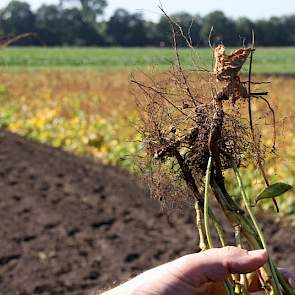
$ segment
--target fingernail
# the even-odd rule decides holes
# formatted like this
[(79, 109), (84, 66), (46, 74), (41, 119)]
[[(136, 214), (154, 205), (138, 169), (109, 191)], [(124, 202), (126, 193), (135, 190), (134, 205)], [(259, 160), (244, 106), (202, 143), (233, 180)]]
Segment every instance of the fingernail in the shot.
[(248, 255), (256, 257), (259, 257), (267, 255), (267, 251), (263, 249), (258, 249), (260, 250), (256, 250), (248, 251)]

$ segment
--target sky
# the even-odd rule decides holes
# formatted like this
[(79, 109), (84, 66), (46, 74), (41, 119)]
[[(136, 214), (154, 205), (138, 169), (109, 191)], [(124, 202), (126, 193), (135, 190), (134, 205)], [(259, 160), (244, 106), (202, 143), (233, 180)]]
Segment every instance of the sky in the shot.
[[(241, 0), (181, 0), (183, 1), (175, 0), (161, 0), (163, 6), (166, 12), (170, 14), (175, 12), (186, 11), (192, 14), (196, 14), (197, 13), (203, 16), (208, 13), (218, 9), (224, 11), (227, 16), (234, 17), (246, 16), (247, 17), (254, 20), (264, 18), (268, 18), (271, 16), (279, 16), (289, 14), (295, 14), (295, 0), (249, 0), (245, 1)], [(139, 11), (143, 13), (146, 19), (154, 20), (156, 21), (161, 15), (158, 8), (159, 0), (108, 0), (108, 6), (106, 10), (106, 18), (112, 15), (115, 9), (119, 8), (124, 8), (130, 12), (135, 12)], [(35, 9), (44, 3), (49, 4), (54, 4), (58, 3), (58, 0), (22, 0), (31, 4), (32, 8)], [(0, 6), (2, 7), (7, 4), (10, 0), (0, 0)]]

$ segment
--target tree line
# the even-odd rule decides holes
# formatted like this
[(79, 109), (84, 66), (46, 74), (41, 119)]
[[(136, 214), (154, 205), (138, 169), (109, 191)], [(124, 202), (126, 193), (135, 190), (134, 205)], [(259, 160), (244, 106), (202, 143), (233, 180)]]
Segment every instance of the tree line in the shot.
[[(29, 46), (39, 45), (56, 46), (124, 46), (129, 47), (136, 46), (140, 47), (149, 46), (171, 46), (171, 25), (165, 16), (161, 17), (158, 22), (149, 21), (144, 19), (142, 13), (130, 13), (122, 8), (117, 9), (107, 21), (103, 19), (104, 12), (107, 5), (107, 0), (60, 0), (59, 5), (42, 5), (34, 12), (28, 3), (14, 0), (0, 10), (0, 35), (2, 39), (13, 37), (30, 32), (35, 33), (39, 38), (28, 38), (18, 41), (16, 45)], [(295, 14), (291, 15), (253, 21), (244, 17), (235, 19), (228, 17), (221, 11), (215, 11), (203, 17), (182, 12), (171, 15), (174, 20), (181, 25), (184, 33), (190, 34), (193, 45), (199, 47), (208, 46), (208, 38), (212, 25), (214, 29), (211, 33), (212, 42), (222, 42), (228, 46), (238, 46), (250, 43), (252, 38), (251, 33), (254, 29), (256, 37), (256, 45), (263, 46), (295, 46)], [(184, 39), (177, 36), (180, 46), (186, 46)]]

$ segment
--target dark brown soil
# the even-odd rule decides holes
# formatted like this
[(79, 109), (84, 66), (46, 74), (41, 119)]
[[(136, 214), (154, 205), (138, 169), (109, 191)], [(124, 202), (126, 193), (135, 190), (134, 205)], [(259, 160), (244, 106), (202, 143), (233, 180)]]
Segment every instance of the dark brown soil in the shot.
[[(129, 278), (139, 272), (187, 253), (197, 251), (197, 240), (192, 214), (168, 218), (162, 214), (158, 203), (149, 199), (147, 190), (138, 186), (132, 176), (117, 168), (99, 165), (87, 159), (72, 156), (62, 151), (30, 142), (12, 134), (3, 133), (0, 144), (0, 295), (47, 294), (89, 294), (92, 289), (104, 289)], [(272, 248), (276, 262), (282, 266), (286, 266), (295, 271), (295, 257), (293, 253), (295, 238), (292, 229), (274, 222), (270, 217), (264, 217), (265, 231)]]

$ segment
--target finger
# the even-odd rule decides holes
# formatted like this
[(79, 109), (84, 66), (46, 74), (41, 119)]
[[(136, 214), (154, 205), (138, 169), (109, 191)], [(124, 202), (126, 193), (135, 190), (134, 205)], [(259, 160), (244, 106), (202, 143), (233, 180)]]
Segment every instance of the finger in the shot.
[(268, 257), (267, 252), (264, 250), (247, 251), (236, 247), (225, 247), (221, 248), (211, 249), (197, 254), (193, 254), (185, 256), (173, 262), (177, 267), (178, 273), (194, 286), (198, 286), (205, 283), (214, 282), (219, 282), (224, 280), (232, 273), (247, 273), (255, 271), (265, 263)]

